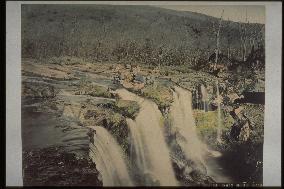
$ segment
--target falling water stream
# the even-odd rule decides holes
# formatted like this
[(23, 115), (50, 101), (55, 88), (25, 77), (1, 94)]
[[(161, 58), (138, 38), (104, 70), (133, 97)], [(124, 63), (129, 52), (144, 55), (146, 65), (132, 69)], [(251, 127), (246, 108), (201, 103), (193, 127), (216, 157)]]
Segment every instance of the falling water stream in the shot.
[(221, 110), (221, 98), (219, 90), (218, 81), (216, 82), (217, 94), (217, 101), (218, 109), (217, 107), (218, 115), (218, 120), (217, 135), (217, 141), (220, 142), (221, 142), (221, 129), (222, 125)]
[(209, 149), (207, 145), (202, 142), (199, 138), (197, 134), (195, 122), (193, 115), (192, 104), (192, 97), (190, 92), (186, 90), (176, 86), (173, 92), (174, 97), (174, 101), (171, 107), (170, 112), (170, 117), (172, 121), (171, 127), (177, 132), (180, 137), (177, 137), (177, 142), (181, 148), (185, 155), (187, 159), (193, 161), (197, 165), (200, 170), (205, 166), (208, 175), (212, 177), (215, 181), (220, 182), (229, 182), (230, 178), (225, 176), (220, 169), (221, 169), (217, 162), (217, 158), (221, 156), (220, 152)]
[(137, 168), (134, 172), (139, 172), (140, 177), (144, 178), (139, 185), (147, 185), (174, 186), (178, 185), (172, 166), (170, 158), (170, 154), (167, 146), (163, 132), (163, 117), (156, 104), (151, 101), (142, 98), (124, 89), (119, 89), (115, 92), (124, 100), (130, 100), (138, 102), (140, 106), (140, 111), (135, 120), (127, 119), (127, 122), (129, 127), (133, 145), (134, 145), (134, 155), (130, 158), (137, 164)]
[(90, 157), (96, 164), (97, 169), (101, 173), (103, 182), (103, 186), (132, 186), (133, 184), (129, 175), (124, 158), (124, 155), (122, 150), (110, 133), (103, 127), (96, 126), (94, 127), (89, 127), (95, 130), (94, 139), (94, 143), (90, 143)]
[(207, 90), (204, 85), (201, 85), (201, 93), (203, 105), (203, 109), (206, 113), (207, 110), (207, 106), (208, 96)]
[(197, 135), (196, 130), (195, 122), (193, 116), (191, 100), (191, 93), (179, 87), (175, 87), (175, 91), (173, 93), (174, 101), (171, 107), (170, 112), (170, 117), (172, 121), (171, 127), (182, 137), (177, 137), (177, 142), (182, 149), (188, 159), (195, 161), (200, 161), (204, 163), (204, 159), (203, 159), (206, 146), (199, 140)]

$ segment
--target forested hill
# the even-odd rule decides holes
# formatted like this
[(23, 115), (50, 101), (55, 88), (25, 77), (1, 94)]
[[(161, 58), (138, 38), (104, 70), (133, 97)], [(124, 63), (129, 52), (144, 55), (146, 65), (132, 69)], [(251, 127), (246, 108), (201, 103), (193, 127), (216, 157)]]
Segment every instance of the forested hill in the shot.
[[(27, 57), (42, 58), (56, 56), (74, 56), (88, 58), (101, 61), (114, 60), (125, 60), (150, 63), (179, 64), (190, 62), (194, 59), (202, 57), (206, 59), (213, 53), (216, 46), (216, 35), (213, 30), (217, 30), (219, 19), (201, 14), (186, 11), (177, 11), (155, 7), (148, 6), (102, 5), (22, 5), (22, 53), (23, 57)], [(249, 52), (253, 42), (258, 43), (264, 43), (264, 27), (260, 24), (242, 24), (225, 20), (224, 19), (220, 33), (220, 43), (222, 52), (225, 52), (230, 46), (232, 55), (238, 59), (241, 55), (241, 35), (240, 26), (246, 31), (246, 39), (247, 51)]]

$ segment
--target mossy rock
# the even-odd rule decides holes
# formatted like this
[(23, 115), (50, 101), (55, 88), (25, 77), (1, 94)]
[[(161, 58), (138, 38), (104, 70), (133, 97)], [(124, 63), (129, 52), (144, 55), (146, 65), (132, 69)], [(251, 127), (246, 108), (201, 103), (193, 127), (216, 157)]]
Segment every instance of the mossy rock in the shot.
[(173, 101), (173, 96), (172, 92), (169, 87), (168, 87), (161, 85), (149, 85), (145, 87), (141, 90), (141, 95), (154, 101), (158, 106), (160, 110), (166, 109), (165, 108), (170, 106)]
[(108, 88), (98, 85), (93, 84), (90, 82), (85, 80), (81, 80), (78, 84), (78, 89), (76, 93), (74, 94), (78, 95), (80, 94), (94, 96), (94, 97), (98, 97), (113, 98), (114, 96), (113, 94), (109, 92)]
[(102, 126), (103, 127), (107, 129), (117, 141), (122, 148), (124, 152), (128, 153), (129, 149), (128, 133), (129, 133), (128, 127), (126, 122), (126, 118), (121, 114), (117, 112), (111, 107), (106, 108), (106, 103), (104, 107), (101, 103), (100, 105), (92, 107), (92, 108), (88, 110), (85, 114), (85, 119), (91, 120), (92, 125)]
[(140, 108), (137, 102), (133, 101), (125, 100), (118, 100), (118, 102), (117, 100), (115, 104), (116, 110), (117, 110), (123, 115), (127, 117), (134, 118), (136, 117), (138, 113)]

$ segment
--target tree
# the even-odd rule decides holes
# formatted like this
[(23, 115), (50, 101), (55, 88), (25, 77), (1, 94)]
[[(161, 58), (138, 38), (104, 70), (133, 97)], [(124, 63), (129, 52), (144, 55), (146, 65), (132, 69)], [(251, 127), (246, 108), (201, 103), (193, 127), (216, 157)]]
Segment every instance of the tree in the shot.
[(247, 43), (248, 37), (247, 32), (247, 28), (246, 24), (248, 24), (247, 16), (247, 12), (246, 10), (246, 15), (245, 22), (244, 24), (240, 23), (239, 27), (240, 33), (241, 51), (242, 60), (245, 62), (246, 61), (247, 53)]
[(217, 30), (214, 26), (214, 32), (216, 36), (216, 42), (215, 57), (215, 62), (214, 69), (216, 70), (217, 68), (218, 58), (220, 51), (220, 33), (222, 21), (223, 13), (224, 13), (224, 9), (223, 8), (219, 22), (218, 28)]

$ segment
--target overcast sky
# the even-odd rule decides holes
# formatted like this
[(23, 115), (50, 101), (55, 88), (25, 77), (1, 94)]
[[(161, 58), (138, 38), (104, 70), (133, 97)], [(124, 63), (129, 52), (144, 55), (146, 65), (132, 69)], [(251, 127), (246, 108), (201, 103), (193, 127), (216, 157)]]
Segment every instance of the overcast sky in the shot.
[(265, 22), (265, 6), (245, 5), (213, 5), (209, 6), (199, 5), (164, 5), (160, 6), (159, 4), (159, 7), (176, 10), (185, 11), (189, 11), (196, 12), (216, 17), (220, 17), (223, 9), (224, 13), (223, 18), (227, 20), (228, 19), (232, 21), (241, 22), (245, 22), (246, 14), (247, 11), (247, 18), (250, 23), (260, 23), (264, 24)]

